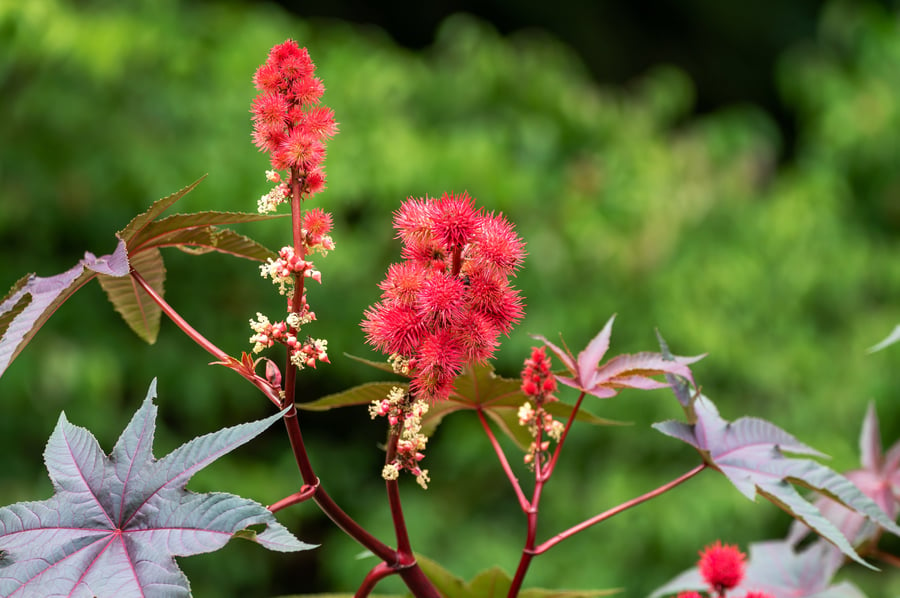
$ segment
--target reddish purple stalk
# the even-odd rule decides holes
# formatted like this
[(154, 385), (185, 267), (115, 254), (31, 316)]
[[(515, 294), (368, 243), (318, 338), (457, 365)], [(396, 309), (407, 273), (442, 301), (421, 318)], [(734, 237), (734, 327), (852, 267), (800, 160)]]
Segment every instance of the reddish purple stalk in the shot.
[[(283, 419), (304, 484), (315, 488), (311, 496), (323, 512), (343, 531), (381, 559), (386, 568), (400, 575), (415, 596), (438, 598), (437, 592), (419, 568), (412, 553), (399, 499), (399, 489), (396, 481), (387, 481), (387, 490), (399, 549), (394, 550), (374, 537), (342, 510), (324, 490), (315, 474), (304, 444), (295, 405), (295, 382), (297, 369), (288, 356), (285, 371), (283, 405), (290, 408)], [(299, 168), (291, 167), (291, 214), (294, 252), (303, 260), (307, 253), (302, 233), (302, 203)], [(298, 313), (302, 311), (305, 278), (301, 275), (295, 275), (295, 284), (291, 302), (291, 312)], [(374, 577), (368, 576), (360, 589), (361, 595), (368, 595), (368, 584), (376, 582), (382, 578), (383, 568), (377, 568), (379, 574)], [(397, 436), (393, 434), (391, 445), (396, 451)], [(389, 451), (388, 457), (393, 458)]]
[[(271, 510), (276, 511), (291, 505), (312, 498), (323, 512), (343, 531), (377, 556), (394, 572), (399, 574), (415, 596), (438, 598), (439, 594), (421, 571), (412, 555), (400, 508), (398, 490), (389, 486), (392, 508), (401, 549), (396, 551), (370, 534), (340, 508), (320, 485), (306, 451), (298, 421), (298, 415), (294, 402), (296, 367), (289, 362), (286, 368), (284, 398), (279, 397), (277, 392), (269, 382), (226, 353), (196, 330), (149, 285), (138, 272), (132, 270), (131, 275), (133, 279), (177, 326), (192, 340), (216, 358), (218, 363), (233, 369), (261, 390), (270, 401), (282, 407), (290, 406), (284, 417), (284, 421), (293, 452), (304, 482), (304, 488), (299, 492), (273, 504)], [(292, 309), (298, 309), (302, 300), (303, 278), (299, 277), (297, 291), (292, 299)], [(297, 222), (294, 227), (296, 233), (299, 229), (299, 215), (291, 220)], [(299, 197), (299, 185), (294, 185), (295, 197)], [(295, 248), (303, 244), (295, 237)], [(299, 213), (299, 199), (297, 205)]]
[[(534, 557), (545, 552), (560, 542), (583, 530), (637, 505), (656, 497), (681, 484), (697, 474), (705, 468), (707, 464), (702, 464), (672, 481), (644, 494), (586, 520), (556, 535), (539, 545), (536, 545), (537, 528), (540, 498), (544, 486), (552, 474), (563, 446), (585, 394), (582, 391), (569, 417), (553, 455), (547, 463), (542, 462), (540, 452), (535, 458), (535, 484), (531, 500), (527, 499), (501, 447), (481, 410), (477, 410), (478, 417), (507, 477), (516, 493), (520, 506), (526, 517), (526, 537), (520, 560), (510, 586), (508, 597), (513, 598), (520, 592), (525, 576)], [(539, 427), (536, 441), (539, 447), (541, 440), (541, 431)]]

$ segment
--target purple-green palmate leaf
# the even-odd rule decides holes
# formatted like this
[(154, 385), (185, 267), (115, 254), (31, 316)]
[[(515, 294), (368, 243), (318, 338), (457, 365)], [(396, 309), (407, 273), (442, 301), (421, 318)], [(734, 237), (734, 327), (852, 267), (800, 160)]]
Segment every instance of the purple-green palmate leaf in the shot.
[[(859, 440), (861, 459), (861, 468), (844, 473), (845, 477), (855, 484), (865, 495), (872, 499), (891, 520), (896, 520), (900, 507), (897, 500), (900, 495), (900, 441), (896, 442), (885, 454), (883, 453), (878, 420), (874, 404), (870, 403), (864, 418)], [(851, 542), (857, 548), (866, 543), (876, 543), (883, 529), (859, 513), (847, 508), (827, 497), (821, 495), (814, 504)], [(787, 540), (791, 543), (797, 543), (810, 532), (809, 528), (796, 520), (792, 525)]]
[(601, 365), (600, 363), (609, 348), (612, 326), (616, 316), (612, 316), (603, 328), (578, 355), (577, 360), (567, 348), (562, 349), (541, 336), (535, 334), (534, 338), (543, 342), (562, 361), (571, 376), (556, 376), (558, 381), (576, 389), (600, 398), (608, 398), (616, 396), (621, 388), (654, 389), (669, 387), (671, 383), (657, 381), (650, 377), (664, 374), (681, 376), (693, 382), (692, 374), (687, 366), (701, 359), (703, 355), (690, 357), (667, 356), (661, 353), (644, 352), (619, 355)]
[(65, 272), (51, 277), (40, 277), (30, 274), (17, 281), (0, 303), (0, 375), (55, 311), (79, 288), (99, 274), (111, 276), (126, 276), (129, 271), (126, 244), (121, 240), (113, 253), (99, 258), (89, 253), (73, 267)]
[(662, 422), (653, 425), (658, 431), (686, 442), (698, 450), (706, 463), (724, 474), (741, 493), (752, 501), (760, 494), (808, 526), (851, 558), (871, 568), (856, 552), (848, 540), (817, 508), (798, 493), (793, 484), (816, 490), (838, 501), (895, 534), (900, 535), (900, 528), (868, 497), (846, 478), (829, 468), (811, 459), (788, 457), (785, 453), (815, 456), (824, 456), (768, 421), (745, 416), (731, 423), (723, 419), (712, 402), (707, 397), (697, 394), (688, 407), (694, 424), (675, 421)]
[[(157, 340), (161, 317), (161, 311), (159, 307), (135, 281), (132, 276), (115, 276), (99, 275), (98, 281), (116, 310), (136, 334), (147, 343), (152, 344)], [(164, 294), (165, 268), (161, 253), (158, 249), (153, 248), (130, 256), (131, 268), (143, 277), (154, 290), (162, 296)]]
[[(160, 219), (161, 214), (199, 184), (202, 178), (177, 192), (154, 202), (147, 211), (137, 216), (116, 236), (126, 243), (128, 255), (132, 266), (160, 296), (164, 296), (165, 269), (159, 247), (174, 247), (196, 254), (217, 252), (260, 261), (275, 257), (274, 252), (248, 238), (229, 229), (221, 229), (216, 225), (261, 221), (283, 216), (208, 211), (188, 214), (177, 214)], [(155, 342), (158, 332), (161, 309), (130, 277), (124, 280), (101, 276), (100, 281), (115, 309), (138, 336), (149, 343)]]
[[(56, 493), (45, 501), (23, 502), (0, 508), (0, 596), (18, 598), (55, 596), (112, 598), (124, 596), (161, 597), (190, 596), (189, 582), (172, 558), (214, 551), (224, 546), (234, 536), (250, 539), (273, 551), (296, 551), (315, 547), (297, 540), (266, 508), (256, 502), (226, 493), (195, 493), (185, 490), (190, 477), (223, 455), (254, 438), (279, 419), (282, 414), (220, 430), (192, 440), (157, 461), (152, 453), (156, 414), (154, 380), (146, 398), (107, 457), (90, 431), (72, 424), (62, 414), (45, 448), (44, 459)], [(262, 532), (250, 531), (249, 526), (266, 526)]]
[[(769, 541), (750, 545), (745, 577), (738, 587), (730, 591), (728, 595), (741, 596), (750, 591), (765, 592), (775, 598), (865, 598), (864, 594), (853, 584), (847, 581), (832, 585), (831, 581), (836, 571), (840, 568), (843, 558), (835, 558), (831, 545), (820, 540), (795, 553), (791, 545), (782, 541)], [(695, 567), (684, 572), (654, 591), (649, 598), (667, 597), (683, 591), (709, 591), (698, 569)]]
[(175, 247), (193, 253), (218, 252), (260, 261), (275, 257), (275, 253), (256, 242), (229, 229), (220, 229), (217, 225), (260, 221), (284, 216), (209, 211), (190, 214), (177, 214), (161, 219), (161, 214), (199, 184), (202, 178), (177, 192), (154, 202), (148, 210), (137, 216), (117, 234), (119, 241), (114, 253), (98, 258), (90, 253), (70, 270), (51, 277), (26, 276), (17, 281), (0, 303), (0, 375), (54, 312), (78, 289), (96, 276), (114, 307), (133, 330), (144, 340), (150, 343), (155, 342), (158, 332), (161, 310), (128, 275), (133, 267), (162, 297), (164, 293), (165, 269), (159, 247)]
[[(446, 416), (457, 411), (480, 410), (495, 422), (505, 434), (524, 450), (533, 440), (528, 429), (518, 423), (518, 410), (528, 399), (521, 390), (521, 380), (498, 376), (490, 362), (466, 366), (454, 383), (454, 388), (448, 398), (433, 404), (422, 418), (422, 433), (430, 437)], [(317, 411), (353, 405), (361, 405), (385, 398), (393, 386), (408, 389), (408, 383), (375, 382), (362, 385), (306, 403), (297, 403), (297, 409)], [(593, 425), (621, 425), (625, 423), (598, 417), (582, 408), (576, 415), (576, 420)], [(546, 410), (555, 417), (568, 418), (575, 406), (558, 401), (545, 403)], [(385, 371), (391, 371), (388, 364), (349, 356), (354, 359)]]

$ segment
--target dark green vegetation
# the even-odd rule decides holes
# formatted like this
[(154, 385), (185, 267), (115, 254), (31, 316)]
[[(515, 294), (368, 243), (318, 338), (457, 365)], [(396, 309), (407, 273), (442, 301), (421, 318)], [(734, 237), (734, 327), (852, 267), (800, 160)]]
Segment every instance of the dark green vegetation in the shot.
[[(292, 20), (279, 10), (145, 1), (126, 8), (34, 0), (0, 3), (0, 280), (7, 287), (25, 273), (54, 274), (73, 265), (86, 249), (102, 255), (115, 247), (114, 233), (154, 201), (209, 173), (208, 178), (179, 204), (182, 210), (251, 210), (266, 190), (265, 159), (250, 143), (251, 76), (271, 46), (290, 36), (309, 47), (342, 130), (328, 147), (329, 188), (318, 204), (335, 213), (335, 251), (319, 263), (324, 283), (308, 296), (320, 320), (309, 333), (328, 338), (333, 365), (300, 375), (300, 396), (310, 399), (380, 376), (341, 356), (342, 351), (370, 357), (357, 324), (388, 264), (398, 258), (389, 215), (405, 197), (465, 190), (490, 209), (502, 210), (528, 244), (529, 257), (517, 283), (527, 299), (527, 318), (504, 344), (497, 369), (515, 376), (536, 332), (582, 347), (615, 311), (618, 316), (610, 353), (656, 349), (653, 327), (659, 327), (676, 354), (710, 353), (694, 367), (696, 380), (729, 420), (746, 413), (766, 417), (827, 454), (839, 471), (857, 466), (856, 437), (868, 399), (876, 399), (886, 445), (900, 436), (896, 347), (870, 356), (863, 352), (900, 322), (900, 32), (896, 16), (860, 3), (831, 4), (822, 15), (818, 37), (786, 53), (775, 76), (799, 120), (798, 147), (789, 163), (778, 162), (781, 134), (768, 114), (744, 105), (692, 117), (692, 82), (678, 71), (660, 66), (623, 88), (598, 88), (571, 52), (553, 40), (532, 36), (503, 39), (482, 23), (461, 16), (445, 22), (434, 46), (419, 54), (400, 49), (376, 29)], [(164, 454), (195, 435), (270, 414), (270, 404), (230, 371), (207, 366), (208, 356), (165, 321), (156, 346), (142, 345), (92, 284), (63, 306), (0, 380), (0, 504), (51, 495), (39, 454), (62, 408), (71, 422), (90, 428), (108, 451), (156, 375), (162, 397), (156, 454)], [(535, 561), (526, 586), (628, 587), (627, 596), (641, 596), (694, 562), (696, 551), (715, 539), (742, 544), (787, 533), (788, 518), (768, 504), (752, 505), (711, 472), (672, 493), (569, 540)], [(426, 462), (433, 481), (426, 493), (410, 482), (404, 497), (415, 547), (466, 579), (493, 562), (511, 570), (523, 538), (522, 517), (476, 422), (462, 414), (449, 418), (430, 445)], [(628, 393), (586, 405), (599, 416), (635, 422), (631, 428), (578, 428), (543, 502), (542, 536), (670, 480), (697, 463), (694, 451), (649, 429), (650, 424), (681, 412), (670, 392)], [(281, 512), (279, 519), (321, 549), (297, 555), (272, 555), (246, 542), (181, 562), (198, 596), (274, 594), (325, 589), (351, 591), (371, 564), (310, 505)], [(169, 253), (167, 299), (201, 331), (234, 355), (249, 348), (247, 321), (258, 311), (277, 314), (283, 302), (250, 261)], [(360, 409), (306, 415), (305, 433), (322, 482), (344, 507), (388, 539), (389, 525), (380, 473), (382, 425)], [(268, 504), (296, 490), (300, 480), (281, 431), (276, 429), (195, 477), (193, 490), (225, 490)], [(855, 580), (874, 597), (900, 592), (900, 575), (851, 569)], [(239, 229), (274, 248), (288, 238), (286, 223), (271, 221)]]

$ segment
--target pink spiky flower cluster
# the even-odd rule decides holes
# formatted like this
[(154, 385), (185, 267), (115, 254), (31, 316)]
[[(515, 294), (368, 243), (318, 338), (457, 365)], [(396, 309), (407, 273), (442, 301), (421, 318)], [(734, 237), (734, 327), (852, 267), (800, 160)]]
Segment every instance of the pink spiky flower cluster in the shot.
[(396, 370), (412, 375), (411, 390), (416, 397), (439, 401), (449, 395), (455, 378), (466, 364), (484, 361), (494, 355), (500, 333), (507, 334), (523, 315), (521, 296), (508, 282), (524, 260), (524, 244), (505, 217), (475, 208), (473, 199), (463, 194), (445, 194), (440, 198), (408, 199), (395, 214), (394, 225), (403, 244), (402, 255), (405, 261), (391, 266), (379, 287), (382, 291), (381, 300), (366, 311), (362, 326), (367, 335), (367, 342), (392, 357)]
[(325, 90), (321, 80), (314, 76), (315, 67), (306, 49), (299, 47), (295, 41), (288, 40), (272, 48), (266, 61), (256, 72), (253, 78), (254, 85), (260, 92), (255, 99), (251, 109), (254, 125), (253, 142), (262, 151), (269, 152), (273, 169), (290, 171), (297, 179), (282, 183), (277, 172), (269, 173), (269, 180), (280, 184), (260, 200), (260, 211), (269, 211), (287, 198), (290, 185), (296, 181), (302, 195), (307, 196), (317, 193), (324, 189), (326, 177), (322, 165), (325, 155), (325, 142), (338, 131), (332, 109), (318, 105)]
[[(728, 591), (738, 587), (745, 578), (745, 561), (746, 555), (733, 545), (723, 545), (718, 539), (714, 544), (707, 546), (700, 554), (698, 565), (699, 573), (708, 586), (710, 596), (725, 597)], [(758, 591), (747, 591), (742, 598), (773, 598), (770, 594)], [(698, 591), (686, 591), (678, 594), (677, 598), (704, 598)]]
[(734, 545), (724, 545), (718, 540), (713, 544), (708, 546), (700, 554), (700, 560), (698, 565), (701, 575), (710, 587), (713, 592), (720, 593), (737, 586), (744, 578), (744, 563), (745, 555)]

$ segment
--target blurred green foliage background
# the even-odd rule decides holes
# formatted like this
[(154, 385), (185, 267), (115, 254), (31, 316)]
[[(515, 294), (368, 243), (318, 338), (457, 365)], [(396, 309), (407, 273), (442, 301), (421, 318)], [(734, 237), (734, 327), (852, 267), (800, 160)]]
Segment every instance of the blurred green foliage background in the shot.
[[(143, 0), (126, 3), (0, 0), (0, 285), (9, 286), (27, 271), (47, 276), (70, 268), (85, 252), (108, 253), (115, 247), (114, 232), (154, 201), (208, 173), (208, 178), (179, 204), (180, 211), (215, 209), (251, 211), (266, 189), (266, 158), (250, 144), (251, 75), (272, 46), (290, 36), (309, 48), (342, 130), (327, 148), (328, 190), (315, 201), (334, 214), (336, 251), (320, 262), (324, 283), (309, 290), (319, 320), (311, 334), (328, 337), (333, 365), (300, 375), (300, 396), (308, 400), (380, 376), (343, 357), (342, 352), (371, 357), (357, 322), (379, 293), (375, 285), (400, 252), (389, 223), (404, 197), (467, 190), (489, 210), (503, 211), (528, 243), (529, 257), (517, 283), (527, 299), (527, 318), (503, 345), (496, 367), (514, 377), (532, 342), (528, 333), (563, 334), (571, 348), (582, 347), (614, 312), (613, 352), (654, 350), (657, 326), (677, 354), (709, 353), (694, 369), (697, 380), (729, 419), (748, 414), (768, 418), (833, 457), (832, 466), (841, 471), (858, 465), (856, 440), (867, 401), (876, 401), (886, 443), (900, 438), (896, 349), (866, 354), (900, 319), (900, 19), (881, 5), (837, 0), (823, 10), (816, 35), (783, 54), (774, 77), (799, 126), (790, 159), (782, 159), (783, 133), (769, 114), (746, 103), (695, 115), (693, 82), (681, 71), (661, 64), (624, 86), (598, 86), (570, 48), (539, 32), (503, 36), (476, 18), (458, 14), (443, 22), (434, 44), (419, 53), (403, 49), (377, 28), (326, 20), (299, 20), (274, 5)], [(155, 453), (160, 456), (194, 436), (267, 414), (271, 407), (233, 374), (205, 365), (210, 358), (165, 320), (157, 344), (145, 347), (110, 308), (97, 284), (91, 284), (62, 307), (0, 380), (0, 504), (46, 497), (52, 491), (39, 455), (60, 411), (93, 431), (108, 450), (156, 376), (162, 420)], [(789, 519), (769, 503), (752, 505), (712, 472), (653, 502), (576, 536), (535, 561), (526, 585), (575, 588), (624, 587), (626, 596), (641, 596), (694, 563), (697, 550), (715, 539), (742, 544), (784, 535)], [(439, 428), (426, 456), (433, 482), (427, 493), (408, 483), (404, 494), (414, 547), (465, 578), (495, 562), (512, 573), (524, 535), (523, 516), (475, 420), (457, 414)], [(542, 503), (542, 538), (667, 481), (696, 464), (692, 450), (650, 430), (649, 424), (681, 414), (667, 391), (629, 392), (588, 406), (597, 415), (634, 422), (630, 427), (577, 429)], [(323, 546), (305, 554), (277, 555), (238, 541), (221, 552), (182, 560), (197, 596), (261, 596), (330, 590), (353, 591), (372, 564), (310, 504), (278, 514), (303, 539)], [(167, 297), (199, 330), (232, 354), (248, 349), (248, 321), (257, 311), (278, 314), (282, 300), (251, 263), (214, 255), (197, 257), (168, 252)], [(389, 540), (390, 526), (380, 473), (383, 426), (360, 409), (305, 416), (307, 440), (322, 483), (346, 510)], [(300, 482), (284, 434), (276, 429), (196, 477), (192, 489), (232, 491), (267, 504), (297, 490)], [(900, 574), (847, 567), (847, 575), (874, 596), (900, 593)], [(274, 248), (287, 241), (286, 223), (273, 221), (239, 229)]]

